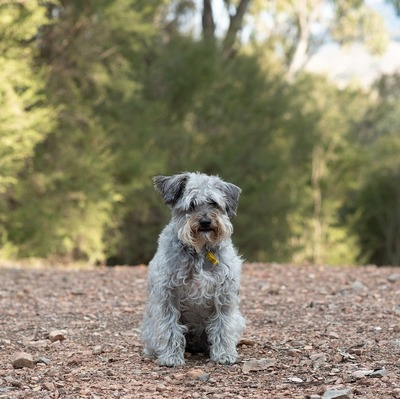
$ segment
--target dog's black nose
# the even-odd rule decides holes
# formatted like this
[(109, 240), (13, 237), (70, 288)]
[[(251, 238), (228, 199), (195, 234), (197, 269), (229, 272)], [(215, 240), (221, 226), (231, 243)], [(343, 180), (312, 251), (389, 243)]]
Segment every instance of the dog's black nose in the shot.
[(207, 217), (203, 217), (199, 220), (199, 224), (201, 228), (209, 228), (211, 224), (211, 219)]

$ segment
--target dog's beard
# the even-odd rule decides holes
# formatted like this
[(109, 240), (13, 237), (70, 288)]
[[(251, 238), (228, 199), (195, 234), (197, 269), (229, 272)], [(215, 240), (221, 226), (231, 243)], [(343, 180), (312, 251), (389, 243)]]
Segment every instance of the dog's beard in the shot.
[(228, 217), (225, 215), (214, 213), (210, 215), (212, 222), (208, 230), (202, 230), (199, 222), (202, 216), (198, 215), (193, 215), (188, 217), (181, 228), (178, 231), (178, 238), (184, 243), (189, 246), (194, 247), (197, 252), (200, 252), (205, 246), (214, 247), (219, 243), (232, 235), (233, 229), (232, 225)]

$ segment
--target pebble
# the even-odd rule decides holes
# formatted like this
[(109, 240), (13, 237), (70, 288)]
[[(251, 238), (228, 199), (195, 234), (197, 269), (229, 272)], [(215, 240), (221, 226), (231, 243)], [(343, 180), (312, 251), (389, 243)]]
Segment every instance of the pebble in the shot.
[(396, 399), (399, 398), (400, 398), (400, 388), (394, 388), (393, 390), (393, 394)]
[(340, 363), (343, 361), (344, 357), (344, 355), (343, 357), (340, 353), (336, 353), (334, 357), (333, 356), (333, 361), (335, 364)]
[(48, 391), (52, 392), (56, 390), (56, 385), (55, 387), (54, 383), (50, 382), (45, 382), (44, 384), (43, 382), (43, 387)]
[(96, 345), (93, 349), (92, 353), (95, 355), (99, 355), (99, 354), (103, 353), (103, 349), (101, 345)]
[(40, 358), (36, 358), (34, 361), (35, 364), (43, 364), (47, 365), (50, 364), (51, 360), (45, 357), (38, 357)]
[(373, 372), (373, 370), (357, 370), (353, 372), (352, 375), (354, 378), (359, 379), (365, 378), (366, 376), (370, 376)]
[(371, 378), (381, 378), (388, 375), (388, 371), (385, 369), (381, 369), (373, 371), (370, 375)]
[(175, 373), (171, 375), (172, 378), (176, 380), (180, 381), (185, 379), (185, 374), (183, 373)]
[(166, 390), (167, 389), (166, 385), (165, 385), (161, 383), (160, 383), (156, 385), (156, 391), (157, 391), (161, 392)]
[(390, 275), (387, 278), (387, 280), (391, 282), (395, 282), (400, 281), (400, 273), (394, 273)]
[(275, 360), (269, 360), (265, 358), (257, 360), (253, 359), (254, 360), (245, 361), (243, 365), (242, 370), (243, 373), (247, 373), (251, 371), (258, 371), (265, 370), (269, 368), (274, 367), (276, 363)]
[(324, 353), (313, 353), (311, 354), (310, 355), (310, 360), (312, 360), (314, 362), (325, 362), (326, 360), (326, 354)]
[(25, 342), (25, 346), (33, 348), (44, 348), (49, 346), (49, 340), (45, 340), (31, 341)]
[(322, 399), (351, 399), (353, 398), (352, 391), (351, 389), (343, 389), (339, 390), (329, 389), (326, 391), (325, 391), (322, 397)]
[(209, 380), (210, 378), (210, 374), (206, 373), (204, 373), (200, 375), (196, 378), (200, 381), (204, 381), (204, 382)]
[(340, 337), (338, 333), (332, 331), (328, 333), (328, 337), (330, 338), (339, 339)]
[(10, 384), (15, 387), (21, 387), (22, 385), (23, 384), (19, 381), (10, 376), (6, 376), (8, 377), (5, 377), (5, 381), (9, 384)]
[(21, 368), (27, 367), (28, 368), (33, 368), (34, 364), (33, 359), (31, 354), (24, 352), (18, 352), (13, 356), (12, 363), (13, 367), (18, 369)]
[(187, 372), (187, 376), (191, 378), (197, 379), (202, 375), (206, 373), (202, 370), (200, 369), (192, 369)]
[(62, 331), (58, 330), (54, 330), (49, 333), (49, 338), (51, 342), (59, 341), (63, 341), (65, 338), (65, 337)]
[(367, 289), (366, 288), (366, 287), (363, 283), (359, 281), (354, 281), (352, 285), (352, 289), (355, 291), (359, 291)]

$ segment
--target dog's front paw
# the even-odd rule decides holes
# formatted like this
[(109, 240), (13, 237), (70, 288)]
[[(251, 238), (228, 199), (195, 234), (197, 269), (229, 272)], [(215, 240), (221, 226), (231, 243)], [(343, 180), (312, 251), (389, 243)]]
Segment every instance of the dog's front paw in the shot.
[(156, 358), (156, 354), (154, 350), (153, 349), (149, 349), (145, 347), (143, 353), (145, 359), (154, 359)]
[(185, 364), (184, 358), (183, 356), (171, 355), (162, 355), (158, 357), (157, 362), (160, 365), (171, 367), (173, 367), (180, 366)]
[(236, 354), (220, 353), (222, 354), (215, 354), (211, 356), (211, 360), (217, 363), (225, 365), (233, 364), (236, 362), (237, 356)]

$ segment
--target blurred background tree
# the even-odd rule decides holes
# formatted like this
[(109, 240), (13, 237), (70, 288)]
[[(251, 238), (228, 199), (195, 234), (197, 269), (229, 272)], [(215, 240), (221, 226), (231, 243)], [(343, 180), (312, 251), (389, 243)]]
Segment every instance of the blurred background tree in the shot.
[(52, 127), (52, 120), (53, 110), (47, 98), (45, 91), (45, 69), (34, 61), (39, 49), (33, 44), (37, 40), (38, 28), (49, 24), (45, 8), (38, 6), (36, 1), (32, 0), (21, 2), (0, 2), (0, 123), (0, 255), (5, 256), (12, 256), (19, 251), (9, 239), (10, 229), (10, 212), (18, 207), (13, 193), (18, 185), (20, 177), (23, 171), (31, 167), (31, 161), (37, 144), (44, 140)]
[(375, 96), (367, 114), (359, 127), (359, 134), (362, 138), (361, 142), (364, 161), (359, 170), (359, 185), (355, 191), (350, 191), (350, 199), (348, 203), (353, 205), (349, 215), (349, 224), (359, 238), (360, 250), (357, 260), (362, 263), (368, 262), (381, 265), (400, 265), (400, 160), (399, 156), (400, 146), (400, 75), (395, 74), (391, 76), (383, 76), (375, 85)]
[(271, 2), (256, 0), (150, 0), (65, 0), (45, 2), (35, 1), (1, 1), (0, 22), (2, 35), (0, 59), (2, 81), (0, 127), (0, 229), (1, 256), (47, 257), (71, 261), (82, 260), (89, 263), (128, 264), (148, 263), (155, 249), (157, 234), (170, 216), (150, 183), (155, 174), (172, 174), (191, 169), (216, 174), (243, 187), (243, 193), (233, 238), (247, 259), (261, 261), (331, 263), (399, 263), (399, 254), (398, 181), (400, 174), (397, 159), (399, 124), (398, 79), (394, 76), (385, 77), (373, 87), (339, 87), (333, 82), (305, 71), (306, 61), (328, 40), (344, 46), (355, 41), (364, 41), (372, 53), (383, 52), (389, 39), (382, 18), (362, 0), (331, 1), (313, 0)]

